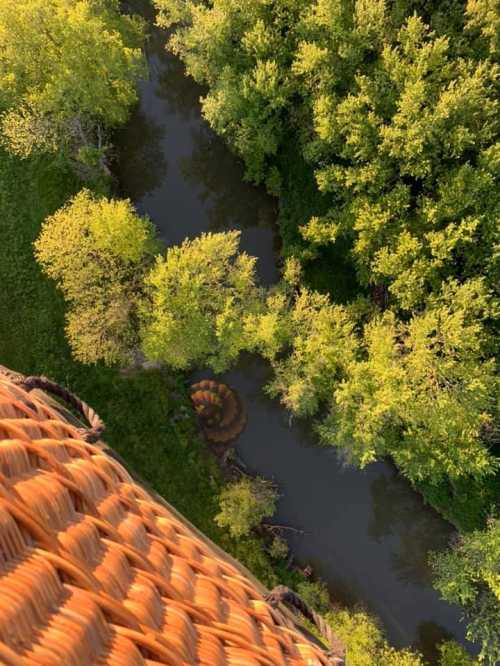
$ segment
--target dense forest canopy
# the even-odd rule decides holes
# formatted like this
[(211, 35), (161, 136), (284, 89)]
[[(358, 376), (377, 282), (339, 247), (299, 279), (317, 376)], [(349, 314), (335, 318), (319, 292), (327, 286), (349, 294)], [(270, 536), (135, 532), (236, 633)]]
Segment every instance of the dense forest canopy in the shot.
[(278, 192), (287, 170), (279, 158), (287, 141), (294, 141), (315, 175), (318, 194), (329, 202), (325, 212), (305, 220), (298, 231), (311, 248), (344, 241), (356, 268), (360, 291), (370, 287), (382, 296), (382, 311), (371, 302), (334, 305), (326, 296), (302, 289), (296, 296), (286, 296), (281, 288), (269, 295), (264, 309), (248, 327), (256, 345), (272, 362), (276, 373), (269, 390), (297, 415), (314, 415), (327, 405), (328, 415), (319, 428), (322, 438), (342, 448), (349, 460), (363, 465), (389, 453), (411, 480), (491, 475), (498, 467), (489, 445), (496, 440), (494, 418), (496, 389), (492, 331), (497, 301), (500, 195), (498, 8), (487, 0), (442, 3), (351, 0), (279, 0), (275, 2), (218, 0), (206, 3), (189, 0), (156, 0), (160, 26), (176, 26), (169, 46), (184, 60), (188, 73), (209, 88), (201, 103), (205, 117), (244, 160), (248, 177)]
[(281, 178), (275, 159), (293, 129), (303, 154), (314, 170), (318, 189), (329, 196), (330, 208), (323, 216), (314, 216), (300, 229), (304, 238), (312, 245), (334, 243), (339, 236), (348, 236), (361, 284), (384, 286), (390, 291), (395, 306), (407, 311), (424, 305), (429, 293), (439, 290), (443, 280), (455, 276), (462, 280), (482, 273), (491, 284), (498, 275), (499, 166), (498, 53), (498, 12), (488, 0), (468, 2), (464, 11), (460, 3), (396, 2), (353, 0), (326, 1), (280, 0), (275, 2), (215, 0), (207, 4), (182, 0), (156, 0), (161, 26), (179, 23), (169, 44), (183, 58), (189, 74), (210, 88), (202, 101), (204, 116), (244, 159), (248, 177), (277, 189)]

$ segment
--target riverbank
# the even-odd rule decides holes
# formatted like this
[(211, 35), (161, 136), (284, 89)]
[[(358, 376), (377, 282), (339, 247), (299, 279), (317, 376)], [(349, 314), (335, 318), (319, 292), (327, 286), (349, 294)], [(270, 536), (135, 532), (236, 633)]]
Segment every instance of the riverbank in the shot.
[(208, 536), (248, 567), (265, 584), (271, 587), (278, 583), (278, 576), (257, 538), (251, 537), (236, 541), (213, 523), (218, 509), (217, 497), (223, 483), (219, 469), (200, 438), (189, 400), (183, 375), (150, 370), (124, 377), (118, 369), (101, 366), (85, 366), (73, 360), (64, 335), (64, 302), (53, 283), (42, 276), (33, 254), (32, 245), (46, 216), (54, 212), (82, 187), (66, 165), (49, 160), (19, 161), (0, 152), (0, 285), (0, 364), (25, 374), (43, 374), (65, 385), (95, 408), (107, 424), (106, 440), (127, 462), (132, 468)]
[[(308, 287), (329, 294), (334, 302), (344, 303), (368, 292), (358, 285), (353, 263), (349, 261), (349, 249), (345, 240), (313, 253), (310, 245), (303, 240), (298, 230), (315, 215), (322, 215), (333, 204), (317, 189), (312, 167), (302, 159), (299, 148), (291, 136), (278, 157), (279, 170), (285, 174), (280, 195), (278, 223), (282, 240), (282, 251), (284, 256), (294, 255), (301, 257), (304, 268), (304, 281)], [(420, 493), (425, 501), (461, 532), (470, 532), (477, 529), (484, 529), (488, 517), (500, 503), (500, 469), (497, 474), (480, 480), (472, 478), (458, 480), (453, 486), (447, 479), (437, 483), (420, 482), (413, 485), (415, 490)], [(497, 455), (500, 455), (500, 449), (497, 444)]]
[[(464, 629), (458, 609), (442, 602), (431, 584), (427, 557), (428, 549), (444, 547), (454, 530), (430, 509), (389, 464), (379, 462), (364, 472), (344, 469), (333, 448), (319, 447), (312, 437), (302, 438), (307, 427), (295, 420), (290, 428), (286, 411), (263, 395), (266, 366), (261, 360), (244, 360), (224, 378), (240, 392), (249, 414), (248, 427), (235, 445), (250, 471), (265, 477), (275, 476), (283, 496), (278, 505), (277, 521), (305, 531), (308, 535), (292, 541), (292, 550), (301, 564), (311, 563), (315, 571), (328, 583), (334, 600), (355, 603), (363, 600), (388, 628), (390, 641), (398, 645), (418, 644), (435, 664), (432, 652), (437, 642), (452, 635), (463, 641)], [(204, 91), (186, 76), (180, 60), (165, 50), (166, 33), (153, 28), (147, 48), (151, 79), (140, 84), (140, 101), (125, 129), (116, 135), (116, 171), (121, 186), (120, 195), (131, 197), (139, 213), (149, 215), (166, 244), (173, 244), (208, 231), (241, 230), (241, 250), (258, 257), (257, 269), (264, 284), (269, 284), (279, 275), (280, 242), (276, 227), (276, 199), (267, 196), (263, 188), (255, 188), (243, 182), (243, 166), (201, 117), (199, 99)], [(296, 180), (289, 185), (289, 210), (301, 206), (306, 214), (309, 190)], [(395, 562), (398, 554), (410, 561), (402, 566), (410, 569), (408, 582)], [(151, 21), (150, 6), (139, 0), (133, 6)], [(350, 279), (345, 279), (346, 298), (350, 298)], [(383, 585), (373, 585), (373, 578), (385, 581)], [(316, 536), (308, 537), (312, 525)], [(318, 500), (325, 509), (318, 511)], [(322, 483), (316, 485), (316, 474)], [(408, 530), (408, 521), (415, 529)], [(420, 601), (414, 605), (415, 594)]]

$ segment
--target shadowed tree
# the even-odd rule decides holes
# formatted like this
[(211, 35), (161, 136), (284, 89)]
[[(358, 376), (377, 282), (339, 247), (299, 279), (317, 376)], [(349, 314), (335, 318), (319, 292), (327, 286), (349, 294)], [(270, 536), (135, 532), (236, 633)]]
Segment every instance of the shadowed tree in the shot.
[(486, 529), (461, 536), (454, 548), (447, 552), (434, 554), (432, 561), (436, 577), (435, 585), (445, 600), (461, 605), (464, 609), (468, 622), (467, 637), (481, 646), (480, 661), (493, 666), (500, 660), (500, 625), (499, 621), (500, 601), (500, 518), (491, 518)]

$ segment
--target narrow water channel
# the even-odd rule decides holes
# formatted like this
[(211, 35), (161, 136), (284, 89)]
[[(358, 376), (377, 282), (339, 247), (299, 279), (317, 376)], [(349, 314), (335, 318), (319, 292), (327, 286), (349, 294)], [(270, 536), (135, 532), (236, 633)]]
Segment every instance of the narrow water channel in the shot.
[[(238, 454), (251, 471), (276, 481), (282, 492), (275, 521), (305, 531), (287, 538), (293, 554), (302, 565), (308, 564), (328, 583), (333, 599), (346, 603), (362, 603), (382, 620), (390, 642), (397, 646), (417, 646), (432, 662), (436, 643), (450, 636), (471, 648), (465, 640), (459, 609), (441, 601), (432, 587), (427, 562), (427, 551), (444, 547), (453, 534), (452, 528), (428, 507), (389, 463), (379, 462), (362, 471), (344, 467), (333, 448), (320, 447), (306, 424), (290, 420), (282, 408), (261, 393), (270, 372), (264, 361), (248, 355), (237, 367), (223, 378), (238, 391), (248, 410), (248, 426), (236, 444)], [(140, 101), (127, 127), (117, 137), (116, 174), (120, 182), (121, 194), (132, 199), (141, 214), (147, 214), (157, 226), (162, 239), (170, 246), (206, 231), (241, 229), (243, 249), (258, 258), (259, 275), (264, 285), (276, 281), (279, 241), (275, 225), (278, 204), (262, 190), (244, 183), (242, 166), (201, 118), (199, 98), (203, 91), (186, 75), (179, 60), (164, 50), (165, 33), (154, 28), (147, 46), (151, 78), (140, 85)], [(129, 1), (129, 9), (143, 14), (152, 24), (152, 13), (146, 0)]]

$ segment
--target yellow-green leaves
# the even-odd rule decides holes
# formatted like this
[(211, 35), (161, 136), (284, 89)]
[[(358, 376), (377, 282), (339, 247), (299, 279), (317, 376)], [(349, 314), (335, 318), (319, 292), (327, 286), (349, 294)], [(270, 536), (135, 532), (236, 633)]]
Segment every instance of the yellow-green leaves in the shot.
[(129, 201), (94, 197), (88, 190), (83, 190), (68, 203), (46, 220), (35, 246), (36, 257), (47, 275), (56, 281), (69, 305), (67, 320), (67, 333), (75, 358), (89, 364), (101, 360), (109, 364), (128, 361), (137, 344), (136, 319), (138, 302), (141, 296), (144, 271), (156, 246), (153, 226), (147, 219), (138, 217)]
[(497, 0), (468, 0), (466, 6), (466, 15), (467, 19), (466, 28), (473, 34), (477, 30), (487, 45), (487, 52), (494, 58), (498, 60), (500, 49), (500, 12)]
[(209, 91), (202, 101), (203, 114), (213, 129), (224, 136), (233, 149), (245, 162), (247, 178), (257, 182), (267, 182), (270, 188), (276, 189), (279, 179), (269, 163), (277, 152), (284, 130), (283, 116), (293, 90), (290, 82), (289, 67), (290, 55), (288, 43), (295, 41), (293, 26), (297, 21), (300, 11), (300, 3), (290, 3), (285, 0), (273, 3), (249, 0), (242, 6), (240, 0), (215, 0), (208, 4), (177, 0), (154, 0), (159, 11), (158, 23), (164, 25), (181, 22), (170, 42), (170, 47), (183, 58), (188, 73), (201, 83), (208, 84)]
[(239, 538), (248, 535), (264, 518), (273, 516), (278, 495), (272, 484), (260, 478), (251, 479), (246, 477), (227, 485), (223, 490), (219, 498), (220, 511), (215, 517), (215, 521), (219, 526), (228, 528), (233, 537)]
[(92, 120), (112, 127), (125, 121), (130, 106), (136, 99), (135, 84), (144, 73), (144, 63), (140, 49), (143, 28), (138, 21), (119, 13), (117, 3), (92, 0), (0, 0), (0, 111), (8, 112), (1, 117), (2, 142), (15, 154), (24, 157), (36, 152), (53, 151), (55, 146), (59, 149), (77, 140), (75, 120), (84, 125)]
[(364, 355), (348, 363), (344, 380), (335, 390), (331, 413), (320, 429), (323, 439), (344, 449), (347, 457), (363, 466), (381, 456), (390, 454), (409, 479), (438, 481), (443, 478), (457, 479), (469, 475), (480, 477), (494, 472), (497, 465), (484, 440), (484, 431), (491, 426), (494, 406), (491, 399), (496, 387), (494, 361), (483, 358), (484, 334), (480, 320), (481, 312), (488, 308), (488, 296), (481, 281), (460, 286), (449, 282), (440, 298), (436, 298), (425, 311), (412, 317), (407, 324), (397, 321), (392, 313), (373, 319), (364, 329)]
[(489, 520), (486, 531), (475, 531), (462, 537), (451, 551), (434, 554), (432, 561), (436, 578), (435, 585), (445, 600), (463, 605), (469, 620), (467, 636), (470, 640), (478, 642), (481, 646), (480, 659), (481, 663), (493, 666), (500, 660), (500, 632), (499, 628), (500, 588), (500, 518), (494, 517)]
[(389, 646), (379, 625), (375, 619), (363, 610), (357, 610), (337, 609), (328, 613), (326, 619), (336, 634), (346, 647), (346, 661), (351, 666), (424, 666), (424, 662), (418, 653), (407, 650), (397, 650)]
[[(343, 369), (353, 358), (356, 350), (357, 342), (353, 331), (354, 325), (350, 315), (346, 308), (332, 304), (327, 296), (303, 289), (292, 299), (288, 313), (283, 311), (276, 327), (280, 343), (275, 349), (267, 343), (268, 356), (272, 361), (275, 373), (274, 378), (267, 388), (271, 395), (278, 396), (285, 407), (298, 416), (310, 416), (316, 414), (320, 405), (330, 397), (334, 388), (343, 374)], [(267, 302), (267, 311), (257, 319), (261, 326), (265, 323), (269, 325), (278, 313), (274, 307), (282, 308), (283, 301), (277, 295)], [(286, 358), (275, 359), (277, 352), (283, 347), (289, 349)]]
[(208, 365), (218, 372), (225, 370), (235, 361), (240, 351), (248, 346), (249, 342), (244, 330), (244, 317), (259, 307), (260, 293), (256, 285), (255, 258), (238, 253), (240, 232), (233, 231), (227, 233), (205, 234), (193, 240), (186, 240), (181, 246), (169, 248), (164, 257), (158, 257), (155, 265), (146, 279), (147, 300), (143, 307), (142, 344), (145, 353), (149, 358), (162, 361), (175, 368), (184, 369), (197, 365)]

